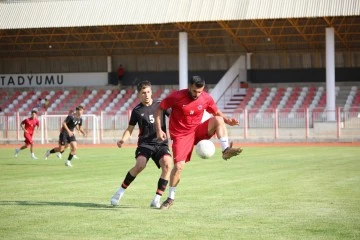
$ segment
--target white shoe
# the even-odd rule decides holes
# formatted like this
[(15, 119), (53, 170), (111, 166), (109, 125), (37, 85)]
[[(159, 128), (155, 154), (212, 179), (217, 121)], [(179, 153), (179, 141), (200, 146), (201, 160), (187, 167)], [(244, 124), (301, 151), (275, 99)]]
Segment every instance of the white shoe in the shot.
[(160, 208), (161, 204), (160, 201), (156, 201), (154, 198), (151, 202), (150, 207), (153, 208)]
[(47, 160), (50, 154), (50, 150), (47, 150), (45, 156), (45, 160)]
[(15, 149), (15, 153), (14, 156), (17, 157), (18, 157), (18, 155), (20, 151), (20, 149)]
[(113, 206), (117, 206), (124, 193), (125, 192), (119, 193), (117, 192), (112, 196), (111, 201), (111, 205)]
[(65, 166), (72, 167), (71, 161), (67, 160), (65, 163)]
[(75, 155), (73, 155), (74, 160), (75, 159), (80, 159)]
[(35, 159), (39, 159), (34, 155), (32, 155), (31, 158), (37, 160)]
[(57, 155), (58, 158), (61, 159), (62, 159), (62, 153), (59, 152)]

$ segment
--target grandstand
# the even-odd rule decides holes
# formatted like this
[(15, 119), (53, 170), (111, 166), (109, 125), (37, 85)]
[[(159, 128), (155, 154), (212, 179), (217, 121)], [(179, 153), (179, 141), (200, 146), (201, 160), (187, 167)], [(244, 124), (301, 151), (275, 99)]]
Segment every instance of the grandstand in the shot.
[[(47, 114), (60, 114), (72, 109), (79, 105), (89, 106), (86, 113), (114, 112), (123, 113), (132, 108), (138, 103), (137, 98), (137, 92), (131, 86), (121, 90), (112, 88), (93, 89), (83, 88), (59, 90), (47, 90), (25, 91), (15, 90), (10, 93), (4, 89), (0, 90), (2, 97), (0, 101), (0, 106), (5, 114), (9, 114), (18, 111), (26, 114), (29, 109), (37, 108), (37, 98), (43, 99), (42, 104), (44, 104), (44, 99), (48, 99), (50, 103)], [(257, 86), (241, 89), (233, 89), (233, 94), (229, 96), (225, 102), (219, 101), (219, 106), (222, 111), (230, 116), (245, 109), (256, 109), (259, 111), (263, 111), (267, 109), (285, 109), (293, 112), (302, 108), (307, 108), (311, 111), (317, 108), (325, 108), (325, 96), (326, 88), (321, 84), (309, 84), (293, 87), (285, 84), (278, 86), (269, 87), (268, 85), (263, 86), (259, 83)], [(336, 86), (336, 106), (347, 110), (359, 107), (360, 94), (360, 90), (357, 85), (350, 83)], [(155, 87), (153, 95), (154, 99), (161, 99), (167, 96), (172, 89)], [(42, 107), (41, 112), (46, 111)]]
[[(307, 108), (311, 111), (317, 108), (324, 108), (326, 104), (326, 97), (325, 99), (326, 88), (321, 84), (314, 84), (312, 83), (294, 87), (294, 83), (293, 83), (270, 87), (266, 85), (264, 87), (260, 84), (256, 87), (250, 87), (239, 91), (233, 93), (222, 105), (220, 104), (222, 112), (226, 113), (230, 116), (245, 109), (256, 109), (259, 111), (263, 111), (267, 109), (282, 109), (293, 112), (299, 109)], [(336, 86), (336, 106), (348, 110), (352, 108), (357, 108), (359, 103), (358, 100), (360, 96), (360, 92), (356, 83), (349, 83), (341, 86)]]

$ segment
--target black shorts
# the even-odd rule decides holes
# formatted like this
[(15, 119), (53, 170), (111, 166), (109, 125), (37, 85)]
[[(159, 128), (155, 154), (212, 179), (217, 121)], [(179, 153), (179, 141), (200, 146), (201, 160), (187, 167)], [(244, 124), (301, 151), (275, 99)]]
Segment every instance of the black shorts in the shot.
[(62, 145), (63, 146), (67, 144), (68, 143), (72, 143), (70, 142), (76, 141), (75, 135), (69, 136), (68, 133), (61, 132), (59, 136), (59, 145)]
[(135, 158), (137, 158), (139, 156), (144, 156), (147, 160), (148, 161), (151, 157), (152, 159), (158, 168), (160, 168), (160, 162), (159, 164), (160, 159), (167, 155), (171, 156), (171, 153), (168, 146), (166, 145), (146, 145), (142, 144), (141, 146), (138, 146), (135, 152)]

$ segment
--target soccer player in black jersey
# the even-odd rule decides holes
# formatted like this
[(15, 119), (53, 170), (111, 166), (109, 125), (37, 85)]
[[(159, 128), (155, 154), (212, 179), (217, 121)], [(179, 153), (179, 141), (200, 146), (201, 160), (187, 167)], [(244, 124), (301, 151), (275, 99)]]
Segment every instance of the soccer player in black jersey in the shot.
[[(117, 146), (121, 148), (131, 135), (137, 123), (139, 127), (139, 135), (135, 155), (136, 161), (134, 166), (129, 170), (120, 187), (111, 199), (111, 205), (116, 206), (127, 188), (140, 172), (146, 167), (147, 163), (150, 158), (154, 161), (158, 168), (162, 169), (160, 177), (158, 181), (157, 188), (155, 196), (151, 202), (150, 207), (156, 208), (160, 208), (161, 197), (167, 186), (172, 165), (172, 159), (167, 140), (161, 141), (157, 140), (155, 125), (155, 113), (159, 103), (152, 99), (152, 94), (151, 83), (148, 81), (142, 81), (137, 86), (138, 95), (141, 102), (132, 111), (128, 127), (124, 132), (121, 139), (117, 142)], [(162, 130), (166, 133), (165, 114), (162, 117)]]
[(76, 139), (74, 133), (74, 129), (77, 128), (79, 132), (86, 136), (86, 134), (82, 127), (82, 120), (81, 116), (82, 116), (84, 110), (83, 106), (79, 106), (77, 107), (76, 108), (76, 112), (72, 115), (68, 115), (64, 122), (63, 122), (59, 137), (59, 146), (50, 150), (49, 149), (46, 153), (45, 158), (46, 160), (50, 154), (57, 152), (63, 152), (67, 144), (70, 144), (70, 153), (66, 162), (65, 161), (65, 166), (72, 167), (71, 161), (73, 157), (76, 153), (77, 148), (77, 144)]
[[(62, 155), (67, 148), (69, 148), (69, 143), (68, 143), (63, 147), (65, 148), (61, 151), (57, 153), (57, 157), (60, 159), (62, 159)], [(76, 113), (73, 109), (70, 109), (68, 113), (68, 115), (72, 115)], [(78, 155), (73, 155), (73, 159), (80, 159), (76, 156)]]

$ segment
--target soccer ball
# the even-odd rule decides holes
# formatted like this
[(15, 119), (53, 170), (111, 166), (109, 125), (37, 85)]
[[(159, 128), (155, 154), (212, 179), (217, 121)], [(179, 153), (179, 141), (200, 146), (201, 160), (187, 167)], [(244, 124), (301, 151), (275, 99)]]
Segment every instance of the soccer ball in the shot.
[(202, 140), (198, 142), (195, 149), (196, 151), (196, 153), (200, 158), (205, 159), (212, 157), (215, 153), (215, 146), (212, 141), (208, 140)]

